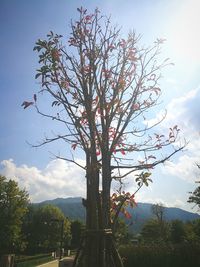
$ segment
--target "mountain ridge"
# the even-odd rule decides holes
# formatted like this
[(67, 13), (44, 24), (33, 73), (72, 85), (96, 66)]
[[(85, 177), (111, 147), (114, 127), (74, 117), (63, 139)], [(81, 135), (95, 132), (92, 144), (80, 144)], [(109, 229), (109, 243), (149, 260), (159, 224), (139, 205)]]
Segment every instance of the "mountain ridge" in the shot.
[[(86, 217), (85, 210), (82, 204), (82, 197), (70, 197), (68, 198), (58, 198), (51, 200), (47, 200), (37, 203), (33, 203), (34, 205), (41, 206), (49, 204), (54, 205), (61, 209), (65, 216), (72, 220), (80, 220), (84, 222)], [(154, 218), (152, 213), (151, 208), (153, 204), (149, 203), (145, 203), (139, 202), (135, 208), (127, 208), (132, 217), (130, 220), (125, 220), (128, 225), (131, 232), (138, 233), (147, 220)], [(187, 211), (179, 208), (173, 207), (165, 207), (164, 219), (167, 221), (176, 220), (180, 220), (184, 222), (189, 221), (195, 220), (200, 218), (199, 214)]]

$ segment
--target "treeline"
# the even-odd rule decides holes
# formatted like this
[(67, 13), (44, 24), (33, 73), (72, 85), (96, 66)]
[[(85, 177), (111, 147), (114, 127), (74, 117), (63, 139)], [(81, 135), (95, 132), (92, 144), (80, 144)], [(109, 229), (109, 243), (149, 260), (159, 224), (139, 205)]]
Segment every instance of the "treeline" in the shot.
[(83, 225), (80, 221), (71, 221), (67, 218), (65, 216), (60, 209), (52, 205), (46, 205), (41, 207), (30, 204), (28, 193), (24, 190), (19, 189), (17, 182), (11, 180), (7, 180), (6, 177), (0, 175), (0, 251), (0, 255), (7, 254), (25, 254), (32, 255), (40, 253), (47, 253), (53, 251), (59, 250), (61, 246), (64, 248), (70, 248), (68, 247), (76, 248), (79, 244), (80, 237)]
[(127, 241), (120, 244), (120, 253), (124, 260), (124, 266), (127, 267), (137, 266), (144, 267), (193, 267), (200, 266), (200, 218), (193, 221), (183, 222), (179, 220), (165, 221), (165, 208), (161, 205), (157, 204), (152, 206), (152, 211), (154, 215), (154, 219), (147, 221), (138, 235), (134, 237), (130, 237)]
[(175, 244), (182, 243), (200, 243), (200, 218), (192, 221), (184, 222), (180, 220), (174, 220), (169, 222), (165, 220), (165, 207), (161, 204), (156, 204), (152, 206), (152, 212), (155, 218), (150, 220), (145, 223), (139, 236), (139, 241), (146, 244), (151, 243), (171, 243)]
[[(82, 234), (85, 226), (79, 221), (70, 221), (62, 212), (59, 208), (52, 205), (39, 206), (30, 204), (28, 193), (24, 190), (20, 190), (17, 183), (12, 180), (7, 180), (4, 176), (0, 176), (0, 256), (4, 254), (29, 255), (33, 255), (57, 251), (62, 247), (66, 249), (71, 248), (78, 248)], [(165, 207), (159, 204), (152, 205), (152, 212), (155, 218), (146, 222), (139, 235), (135, 236), (131, 235), (128, 231), (128, 226), (124, 221), (119, 220), (116, 226), (115, 238), (121, 253), (124, 258), (125, 267), (131, 266), (135, 264), (141, 267), (145, 265), (150, 260), (153, 265), (147, 264), (150, 266), (198, 266), (194, 264), (200, 263), (200, 219), (187, 222), (176, 220), (169, 222), (165, 220)], [(189, 255), (193, 255), (189, 265)], [(176, 265), (171, 264), (176, 262)]]

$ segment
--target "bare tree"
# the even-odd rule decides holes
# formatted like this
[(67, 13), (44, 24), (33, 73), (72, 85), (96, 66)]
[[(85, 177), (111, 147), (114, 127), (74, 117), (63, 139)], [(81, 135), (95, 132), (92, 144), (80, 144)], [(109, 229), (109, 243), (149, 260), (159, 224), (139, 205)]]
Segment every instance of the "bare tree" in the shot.
[(158, 204), (153, 204), (152, 207), (152, 212), (154, 216), (155, 214), (156, 219), (161, 223), (162, 223), (164, 219), (165, 207), (162, 203), (156, 203)]
[[(86, 231), (81, 248), (78, 252), (74, 262), (74, 266), (101, 267), (122, 267), (123, 263), (116, 249), (112, 234), (110, 196), (111, 183), (113, 179), (122, 182), (125, 177), (134, 173), (139, 187), (148, 183), (151, 169), (167, 160), (183, 147), (173, 148), (167, 156), (161, 156), (157, 159), (158, 153), (162, 148), (174, 143), (179, 130), (177, 126), (172, 127), (168, 135), (156, 134), (151, 131), (159, 122), (149, 126), (145, 118), (150, 110), (157, 105), (161, 92), (159, 85), (159, 80), (161, 76), (161, 69), (169, 64), (168, 59), (159, 63), (158, 56), (160, 52), (160, 47), (164, 40), (159, 39), (150, 47), (139, 47), (139, 38), (134, 32), (130, 32), (125, 40), (121, 36), (121, 30), (116, 26), (112, 26), (109, 18), (101, 15), (97, 8), (92, 15), (82, 8), (78, 8), (79, 19), (71, 24), (71, 34), (67, 45), (62, 36), (50, 32), (45, 40), (38, 40), (34, 49), (39, 52), (39, 62), (41, 66), (36, 75), (41, 81), (41, 92), (50, 95), (53, 99), (51, 112), (42, 111), (37, 104), (36, 94), (33, 101), (23, 103), (24, 108), (34, 105), (38, 113), (54, 121), (61, 123), (65, 126), (65, 133), (45, 138), (39, 146), (55, 141), (61, 140), (71, 145), (71, 150), (80, 149), (85, 153), (85, 166), (81, 166), (74, 158), (57, 157), (73, 162), (85, 170), (87, 187), (87, 198), (84, 202), (86, 209)], [(127, 194), (123, 201), (127, 201)]]

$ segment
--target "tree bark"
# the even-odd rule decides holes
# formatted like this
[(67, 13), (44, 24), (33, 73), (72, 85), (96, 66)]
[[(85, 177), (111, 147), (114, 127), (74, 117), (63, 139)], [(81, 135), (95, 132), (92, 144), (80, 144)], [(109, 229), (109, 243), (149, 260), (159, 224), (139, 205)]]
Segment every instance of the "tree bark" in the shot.
[(87, 180), (87, 189), (86, 212), (86, 229), (85, 234), (82, 240), (81, 245), (74, 260), (73, 267), (124, 267), (120, 256), (116, 248), (114, 239), (111, 227), (110, 214), (110, 195), (111, 179), (110, 166), (109, 168), (110, 161), (106, 155), (103, 161), (102, 174), (102, 193), (99, 192), (99, 171), (97, 167), (99, 165), (94, 160), (88, 157), (88, 168), (86, 176)]

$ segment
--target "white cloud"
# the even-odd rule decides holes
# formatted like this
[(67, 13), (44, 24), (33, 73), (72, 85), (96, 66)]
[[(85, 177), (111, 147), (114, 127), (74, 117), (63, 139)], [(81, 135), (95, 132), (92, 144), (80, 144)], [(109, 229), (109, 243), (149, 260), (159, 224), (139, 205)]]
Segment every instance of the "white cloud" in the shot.
[[(167, 128), (171, 127), (177, 124), (184, 134), (184, 136), (189, 135), (189, 136), (195, 131), (200, 131), (200, 110), (199, 106), (200, 100), (200, 88), (197, 89), (188, 91), (184, 96), (172, 99), (170, 103), (166, 106), (167, 113), (165, 118), (161, 125), (163, 126), (161, 127)], [(156, 117), (146, 122), (149, 126), (151, 126), (162, 119), (166, 112), (166, 111), (161, 110), (157, 115)]]
[[(77, 166), (71, 163), (60, 160), (52, 160), (45, 168), (41, 170), (35, 167), (30, 167), (26, 165), (17, 166), (12, 159), (8, 160), (1, 161), (1, 174), (18, 182), (20, 188), (24, 188), (28, 191), (30, 198), (32, 202), (40, 202), (49, 199), (54, 199), (60, 197), (66, 198), (67, 197), (76, 197), (80, 196), (85, 197), (86, 192), (85, 181), (85, 175), (84, 171)], [(181, 198), (181, 196), (176, 196), (174, 195), (169, 198), (165, 196), (161, 197), (162, 192), (156, 195), (152, 185), (150, 183), (149, 187), (144, 187), (137, 193), (135, 198), (136, 202), (154, 203), (163, 203), (167, 207), (172, 207), (186, 208), (184, 202)], [(129, 176), (124, 182), (123, 189), (127, 192), (135, 193), (137, 187), (134, 178)], [(112, 188), (112, 192), (116, 191), (119, 187), (119, 182), (113, 182)], [(79, 160), (79, 163), (83, 165), (83, 161)]]
[(200, 110), (199, 106), (200, 100), (200, 90), (199, 88), (194, 90), (190, 90), (188, 93), (181, 97), (173, 99), (169, 104), (167, 107), (167, 116), (165, 122), (165, 124), (178, 124), (184, 132), (184, 135), (191, 135), (195, 130), (195, 132), (200, 130)]
[(179, 158), (177, 163), (169, 162), (168, 161), (165, 165), (165, 173), (172, 175), (187, 181), (188, 182), (194, 183), (198, 178), (198, 174), (199, 170), (197, 169), (196, 164), (197, 163), (200, 161), (199, 157), (197, 157), (194, 155), (190, 156), (188, 155), (184, 155)]
[[(18, 183), (20, 188), (24, 188), (28, 191), (30, 198), (32, 202), (38, 202), (49, 199), (53, 199), (59, 197), (68, 197), (85, 196), (85, 176), (84, 171), (77, 166), (72, 163), (62, 160), (58, 159), (50, 161), (48, 165), (42, 170), (35, 167), (30, 167), (26, 165), (17, 166), (12, 159), (8, 160), (1, 161), (1, 173), (7, 177), (16, 180)], [(80, 160), (77, 162), (84, 164), (84, 162)]]
[[(200, 153), (199, 155), (200, 147), (200, 105), (199, 107), (200, 100), (200, 88), (196, 88), (198, 89), (188, 91), (186, 94), (178, 98), (174, 98), (167, 106), (167, 115), (165, 119), (161, 125), (160, 123), (161, 132), (166, 131), (171, 127), (177, 125), (181, 129), (180, 134), (180, 140), (183, 145), (185, 139), (188, 143), (183, 152), (184, 153), (180, 153), (173, 158), (173, 162), (169, 161), (165, 163), (161, 170), (163, 176), (168, 177), (176, 177), (183, 180), (187, 183), (189, 188), (193, 183), (195, 186), (195, 181), (200, 179), (200, 172), (195, 163), (200, 163)], [(163, 112), (158, 113), (156, 118), (148, 122), (149, 126), (158, 121), (161, 116), (162, 116)], [(179, 142), (176, 143), (179, 145)]]
[(167, 116), (163, 126), (167, 128), (177, 124), (181, 130), (180, 136), (183, 141), (184, 137), (188, 143), (184, 152), (178, 159), (176, 162), (166, 162), (164, 172), (180, 178), (189, 182), (194, 182), (197, 178), (197, 170), (196, 163), (200, 162), (199, 152), (200, 150), (200, 109), (199, 105), (200, 101), (200, 88), (190, 91), (185, 95), (181, 97), (172, 100), (167, 107)]

